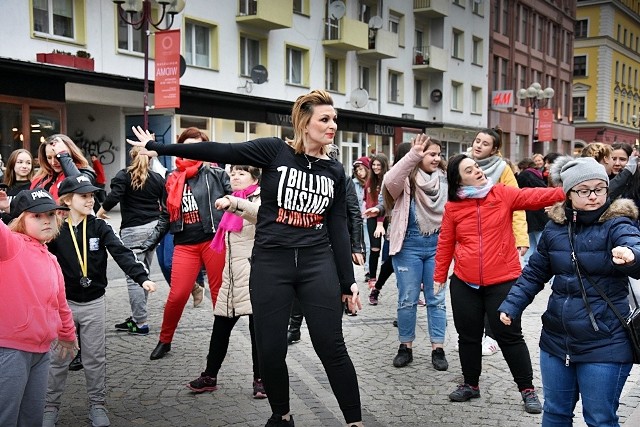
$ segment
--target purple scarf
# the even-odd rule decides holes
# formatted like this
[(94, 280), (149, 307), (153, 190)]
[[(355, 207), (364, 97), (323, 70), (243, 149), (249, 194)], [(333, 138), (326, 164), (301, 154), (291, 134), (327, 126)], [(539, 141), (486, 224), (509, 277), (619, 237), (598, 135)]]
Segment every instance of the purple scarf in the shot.
[[(223, 215), (218, 227), (215, 235), (211, 243), (210, 248), (219, 253), (223, 252), (225, 248), (225, 241), (224, 237), (227, 232), (237, 232), (242, 230), (243, 226), (243, 219), (239, 216), (227, 211)], [(258, 184), (254, 184), (247, 187), (247, 188), (233, 192), (231, 195), (240, 199), (245, 199), (255, 191), (259, 186)]]

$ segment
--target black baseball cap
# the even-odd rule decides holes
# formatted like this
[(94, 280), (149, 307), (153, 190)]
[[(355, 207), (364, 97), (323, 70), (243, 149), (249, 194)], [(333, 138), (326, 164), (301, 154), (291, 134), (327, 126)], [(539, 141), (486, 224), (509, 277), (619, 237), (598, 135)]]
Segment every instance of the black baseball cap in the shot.
[(23, 212), (41, 213), (56, 210), (69, 210), (69, 208), (60, 206), (56, 203), (51, 194), (47, 190), (41, 189), (23, 190), (13, 197), (10, 206), (10, 212), (12, 217), (16, 218)]
[(72, 193), (82, 194), (91, 193), (101, 189), (92, 185), (91, 180), (85, 175), (80, 174), (79, 175), (71, 176), (64, 179), (59, 186), (58, 193), (60, 196), (65, 194)]

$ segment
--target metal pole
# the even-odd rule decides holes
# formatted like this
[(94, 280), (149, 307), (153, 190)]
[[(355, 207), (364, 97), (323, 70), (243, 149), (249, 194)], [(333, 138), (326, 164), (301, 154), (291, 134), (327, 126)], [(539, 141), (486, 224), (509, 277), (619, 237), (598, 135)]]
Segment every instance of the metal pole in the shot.
[(533, 115), (532, 126), (532, 136), (531, 141), (532, 139), (531, 151), (533, 154), (534, 150), (535, 139), (536, 121), (536, 117), (537, 99), (533, 99), (532, 102)]
[(151, 5), (148, 0), (144, 0), (143, 4), (142, 29), (142, 44), (144, 56), (144, 81), (143, 104), (143, 126), (144, 130), (148, 130), (148, 119), (149, 103), (148, 99), (149, 95), (149, 48), (148, 44), (149, 38), (149, 20), (151, 17)]

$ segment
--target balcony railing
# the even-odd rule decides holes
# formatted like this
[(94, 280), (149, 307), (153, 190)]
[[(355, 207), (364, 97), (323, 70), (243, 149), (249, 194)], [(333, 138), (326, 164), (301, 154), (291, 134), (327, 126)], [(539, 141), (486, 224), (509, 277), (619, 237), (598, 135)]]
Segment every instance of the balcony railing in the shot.
[(422, 16), (431, 18), (448, 16), (449, 10), (449, 0), (414, 0), (413, 5), (414, 13)]
[(431, 45), (427, 45), (425, 46), (416, 46), (413, 50), (414, 53), (413, 58), (413, 68), (415, 72), (430, 73), (445, 72), (448, 68), (448, 55), (444, 49)]

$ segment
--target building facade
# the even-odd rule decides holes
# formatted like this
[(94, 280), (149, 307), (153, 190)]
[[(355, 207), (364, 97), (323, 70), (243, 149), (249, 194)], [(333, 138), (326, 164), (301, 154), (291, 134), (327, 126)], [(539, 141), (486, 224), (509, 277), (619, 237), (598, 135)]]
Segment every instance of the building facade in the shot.
[(610, 143), (623, 142), (639, 147), (638, 137), (640, 130), (640, 84), (638, 77), (640, 66), (640, 1), (636, 0), (607, 1), (579, 0), (577, 6), (573, 77), (573, 119), (576, 130), (576, 137), (581, 143), (600, 142)]
[[(558, 152), (568, 154), (573, 151), (575, 135), (572, 119), (572, 99), (571, 95), (574, 27), (576, 0), (491, 0), (491, 20), (489, 74), (488, 84), (490, 100), (489, 125), (493, 127), (498, 126), (504, 131), (502, 154), (514, 161), (539, 153)], [(533, 96), (529, 94), (521, 99), (518, 95), (520, 89), (528, 89), (533, 83), (539, 83), (541, 92), (548, 87), (547, 95), (554, 94), (551, 98)], [(538, 138), (541, 115), (551, 132), (546, 138)]]

